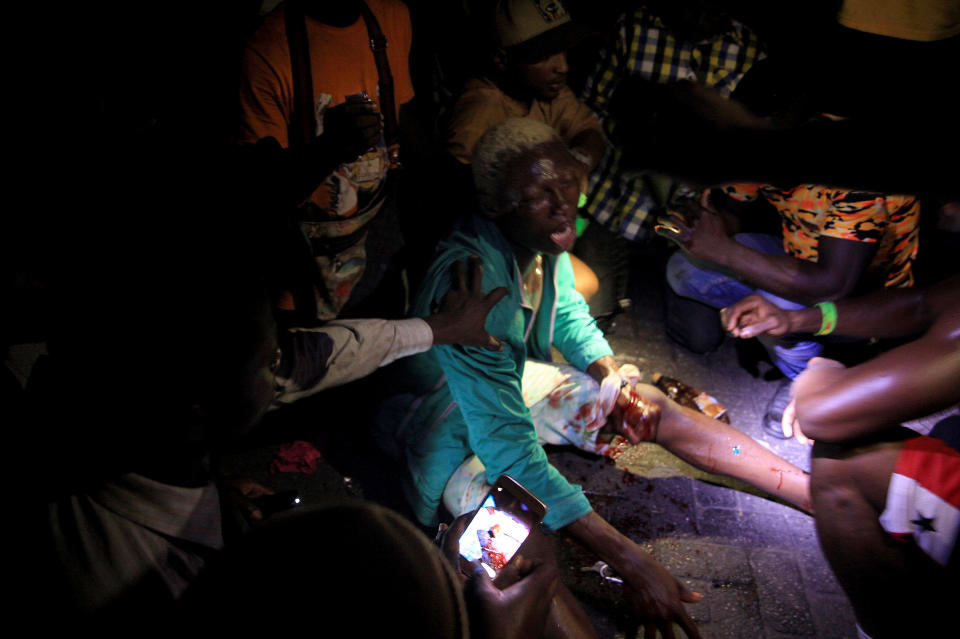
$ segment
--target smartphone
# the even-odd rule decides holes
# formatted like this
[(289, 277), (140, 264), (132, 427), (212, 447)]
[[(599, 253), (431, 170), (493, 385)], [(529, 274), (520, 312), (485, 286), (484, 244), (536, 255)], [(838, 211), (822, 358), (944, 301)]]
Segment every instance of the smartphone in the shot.
[(479, 561), (491, 578), (495, 577), (499, 572), (514, 556), (533, 528), (541, 522), (546, 512), (546, 505), (510, 475), (502, 475), (494, 484), (458, 541), (462, 568), (466, 571), (468, 562)]

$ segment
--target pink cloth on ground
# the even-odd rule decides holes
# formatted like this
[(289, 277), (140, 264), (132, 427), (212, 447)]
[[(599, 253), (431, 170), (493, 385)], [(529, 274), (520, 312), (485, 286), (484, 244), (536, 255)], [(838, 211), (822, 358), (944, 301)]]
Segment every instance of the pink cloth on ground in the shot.
[(309, 442), (303, 441), (295, 441), (290, 443), (282, 444), (271, 463), (270, 473), (279, 473), (283, 472), (292, 473), (297, 472), (307, 474), (313, 474), (317, 468), (317, 460), (322, 458), (322, 453)]

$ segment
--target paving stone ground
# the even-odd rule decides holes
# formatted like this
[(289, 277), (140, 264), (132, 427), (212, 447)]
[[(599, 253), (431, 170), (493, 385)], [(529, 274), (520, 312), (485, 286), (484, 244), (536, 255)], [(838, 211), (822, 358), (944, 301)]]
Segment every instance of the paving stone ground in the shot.
[[(656, 445), (646, 444), (631, 448), (614, 462), (566, 450), (550, 450), (550, 460), (568, 477), (582, 485), (597, 512), (652, 553), (665, 567), (705, 596), (702, 602), (688, 607), (703, 635), (712, 639), (856, 639), (853, 611), (821, 552), (811, 516), (739, 482), (701, 472)], [(656, 370), (696, 386), (717, 397), (729, 410), (733, 425), (799, 467), (809, 471), (809, 449), (797, 443), (769, 438), (761, 429), (761, 415), (782, 380), (766, 381), (763, 377), (770, 365), (761, 362), (757, 378), (740, 365), (737, 343), (729, 337), (714, 353), (695, 355), (664, 337), (662, 289), (634, 282), (632, 310), (618, 318), (608, 338), (619, 360), (636, 364), (644, 373), (646, 382)], [(623, 609), (616, 602), (616, 585), (602, 582), (597, 574), (578, 570), (593, 558), (563, 540), (557, 545), (566, 565), (565, 580), (585, 603), (602, 638), (632, 637)]]
[[(856, 639), (852, 609), (821, 554), (812, 517), (736, 481), (700, 472), (652, 443), (631, 448), (615, 461), (557, 447), (547, 451), (553, 464), (573, 481), (582, 485), (596, 511), (650, 552), (668, 569), (705, 597), (689, 609), (706, 639)], [(662, 295), (656, 270), (651, 268), (648, 282), (633, 282), (633, 309), (618, 317), (608, 338), (620, 362), (637, 364), (648, 380), (655, 371), (681, 379), (716, 396), (730, 410), (732, 424), (801, 468), (809, 469), (809, 449), (797, 443), (771, 439), (760, 428), (760, 415), (780, 382), (763, 380), (764, 363), (757, 378), (739, 364), (737, 345), (729, 337), (717, 351), (698, 356), (671, 342), (663, 331)], [(257, 477), (277, 489), (297, 488), (308, 504), (346, 497), (371, 499), (403, 511), (404, 505), (388, 462), (361, 438), (342, 438), (344, 424), (325, 424), (314, 433), (314, 441), (325, 455), (314, 475), (267, 472), (278, 439), (225, 457), (225, 465), (238, 474)], [(557, 534), (555, 541), (566, 584), (579, 596), (602, 639), (630, 638), (636, 636), (616, 595), (620, 585), (602, 581), (598, 574), (580, 570), (597, 560), (580, 546)]]

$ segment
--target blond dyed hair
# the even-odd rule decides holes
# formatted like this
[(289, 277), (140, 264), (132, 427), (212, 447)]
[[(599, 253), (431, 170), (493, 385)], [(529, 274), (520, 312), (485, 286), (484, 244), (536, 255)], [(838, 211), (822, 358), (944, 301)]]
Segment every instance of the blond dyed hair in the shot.
[(499, 123), (487, 130), (477, 143), (472, 160), (472, 172), (480, 207), (483, 213), (491, 217), (497, 217), (514, 209), (517, 205), (516, 194), (507, 191), (506, 182), (517, 160), (537, 147), (551, 143), (558, 143), (566, 147), (553, 128), (546, 124), (529, 118), (510, 118)]

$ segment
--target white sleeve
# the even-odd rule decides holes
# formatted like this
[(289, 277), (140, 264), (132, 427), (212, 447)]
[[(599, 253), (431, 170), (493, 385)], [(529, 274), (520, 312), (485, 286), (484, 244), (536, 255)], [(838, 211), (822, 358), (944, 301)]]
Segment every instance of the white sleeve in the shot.
[(420, 317), (399, 320), (365, 319), (331, 321), (319, 327), (290, 329), (282, 341), (283, 354), (281, 366), (275, 376), (276, 393), (274, 407), (290, 403), (324, 390), (359, 379), (400, 358), (429, 350), (433, 343), (433, 334), (429, 325)]

